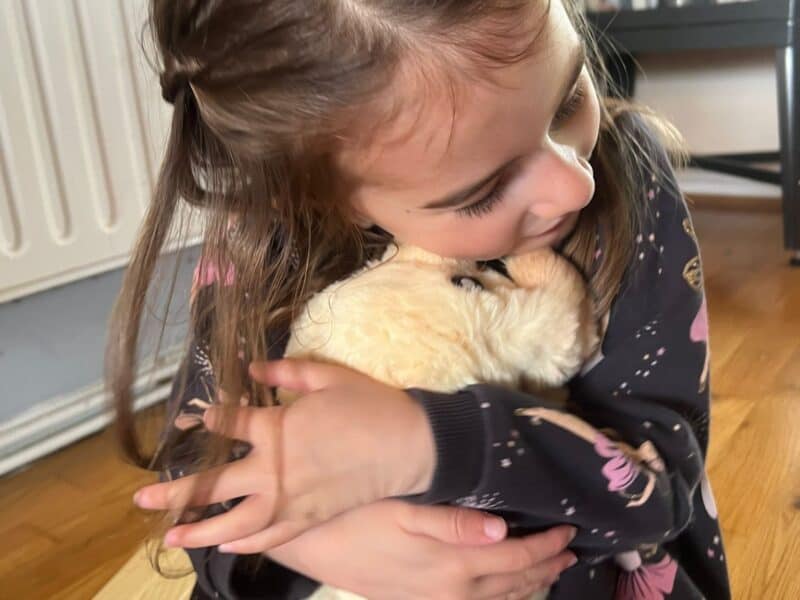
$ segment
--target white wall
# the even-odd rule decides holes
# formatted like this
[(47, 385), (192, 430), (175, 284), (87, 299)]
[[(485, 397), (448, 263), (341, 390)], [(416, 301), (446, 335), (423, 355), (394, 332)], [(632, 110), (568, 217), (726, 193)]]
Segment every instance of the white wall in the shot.
[[(660, 111), (673, 121), (686, 137), (692, 152), (699, 154), (774, 151), (779, 147), (777, 92), (773, 51), (711, 51), (641, 56), (639, 61), (646, 74), (637, 76), (637, 99)], [(778, 187), (721, 175), (692, 171), (682, 178), (687, 191), (759, 196), (777, 196), (781, 193)]]
[[(96, 431), (109, 422), (102, 380), (107, 319), (122, 279), (122, 269), (117, 269), (8, 302), (0, 304), (0, 475)], [(159, 264), (158, 274), (160, 283), (153, 291), (142, 329), (141, 375), (135, 386), (138, 408), (166, 398), (187, 335), (189, 290), (194, 266), (198, 258), (198, 248), (191, 248), (183, 253), (178, 263), (174, 254), (166, 254)], [(179, 270), (174, 295), (166, 321), (160, 354), (154, 363), (153, 358), (169, 281), (175, 267)]]

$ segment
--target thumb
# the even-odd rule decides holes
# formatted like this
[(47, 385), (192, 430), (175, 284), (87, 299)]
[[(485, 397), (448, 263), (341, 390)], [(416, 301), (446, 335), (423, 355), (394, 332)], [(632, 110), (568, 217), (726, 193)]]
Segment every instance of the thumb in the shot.
[(463, 545), (482, 545), (496, 542), (505, 538), (507, 531), (506, 523), (502, 518), (473, 509), (463, 507), (443, 506), (422, 506), (410, 505), (410, 510), (407, 517), (408, 522), (403, 524), (403, 528), (410, 533), (426, 535), (445, 543)]

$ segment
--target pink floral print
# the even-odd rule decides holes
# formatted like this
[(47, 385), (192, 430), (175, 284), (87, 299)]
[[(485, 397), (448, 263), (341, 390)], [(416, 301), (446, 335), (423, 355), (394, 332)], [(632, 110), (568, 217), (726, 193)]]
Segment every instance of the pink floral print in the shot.
[(677, 572), (677, 564), (669, 555), (665, 555), (663, 559), (657, 563), (642, 565), (634, 571), (622, 571), (618, 578), (615, 600), (663, 600), (666, 594), (672, 593)]

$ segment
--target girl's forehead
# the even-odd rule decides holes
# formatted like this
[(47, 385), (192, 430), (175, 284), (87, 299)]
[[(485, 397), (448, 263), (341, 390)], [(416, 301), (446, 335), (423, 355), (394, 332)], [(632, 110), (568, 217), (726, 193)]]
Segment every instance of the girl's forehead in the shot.
[(427, 74), (425, 78), (414, 77), (410, 69), (401, 69), (393, 84), (385, 93), (390, 94), (389, 103), (399, 108), (372, 131), (367, 131), (367, 142), (344, 147), (340, 160), (362, 183), (362, 189), (409, 190), (461, 174), (467, 179), (486, 169), (487, 163), (495, 163), (526, 141), (543, 134), (561, 99), (565, 80), (569, 78), (574, 57), (582, 48), (581, 42), (560, 2), (552, 2), (541, 26), (540, 42), (535, 52), (521, 61), (492, 69), (491, 73), (483, 83), (473, 77), (459, 77), (457, 73)]

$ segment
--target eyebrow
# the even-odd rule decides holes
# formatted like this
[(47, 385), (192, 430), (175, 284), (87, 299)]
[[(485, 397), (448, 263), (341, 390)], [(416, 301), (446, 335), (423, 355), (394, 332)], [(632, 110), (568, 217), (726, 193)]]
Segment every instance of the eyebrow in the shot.
[[(461, 205), (488, 183), (505, 172), (517, 163), (521, 157), (517, 156), (499, 166), (487, 175), (466, 187), (441, 199), (433, 201), (423, 206), (422, 210), (430, 210), (450, 208)], [(566, 101), (582, 72), (586, 59), (586, 51), (583, 44), (579, 44), (573, 58), (571, 74), (562, 90), (558, 106), (562, 106)]]

